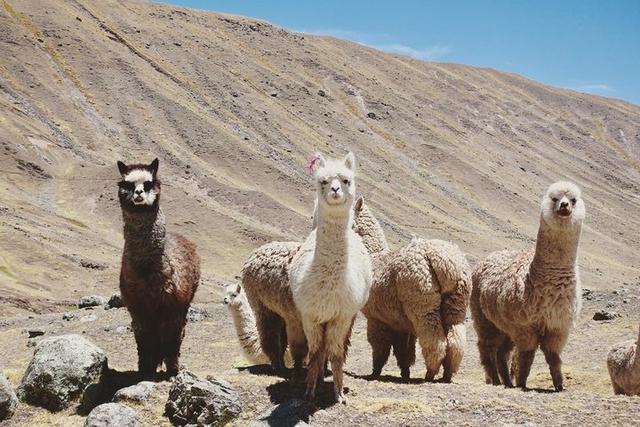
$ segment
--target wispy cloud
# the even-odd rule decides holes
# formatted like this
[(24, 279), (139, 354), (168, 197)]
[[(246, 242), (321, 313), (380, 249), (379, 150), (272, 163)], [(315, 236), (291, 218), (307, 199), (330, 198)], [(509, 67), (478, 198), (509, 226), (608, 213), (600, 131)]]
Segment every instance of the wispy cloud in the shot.
[(588, 92), (610, 92), (614, 90), (611, 86), (604, 84), (584, 84), (586, 85), (582, 85), (575, 87), (576, 90)]
[(439, 44), (424, 48), (418, 48), (395, 42), (389, 34), (371, 34), (347, 30), (335, 29), (328, 28), (326, 29), (292, 29), (292, 31), (313, 35), (324, 35), (349, 40), (368, 47), (387, 52), (405, 55), (418, 59), (428, 61), (438, 59), (448, 54), (450, 51), (449, 47)]

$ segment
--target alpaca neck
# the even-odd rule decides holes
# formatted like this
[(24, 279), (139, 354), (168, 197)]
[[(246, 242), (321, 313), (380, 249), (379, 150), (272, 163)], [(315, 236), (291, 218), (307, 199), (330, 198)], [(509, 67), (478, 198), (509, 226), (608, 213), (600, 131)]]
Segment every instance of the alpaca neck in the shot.
[(145, 212), (130, 212), (123, 210), (124, 230), (124, 237), (125, 241), (124, 250), (125, 258), (134, 264), (148, 265), (156, 261), (160, 261), (164, 252), (166, 231), (165, 228), (165, 218), (160, 208)]
[(350, 205), (345, 207), (342, 211), (333, 210), (330, 213), (327, 208), (320, 205), (318, 208), (318, 219), (316, 231), (316, 252), (323, 253), (327, 251), (336, 255), (344, 255), (348, 248), (348, 233), (350, 232), (352, 223), (352, 210)]
[(230, 310), (238, 337), (241, 338), (255, 332), (255, 317), (247, 302), (242, 304), (230, 306), (231, 310)]
[(530, 268), (531, 273), (535, 276), (539, 272), (552, 270), (561, 273), (565, 273), (571, 271), (575, 271), (577, 263), (577, 255), (581, 229), (581, 224), (575, 224), (559, 229), (554, 229), (549, 226), (541, 219), (540, 227), (537, 235), (535, 255)]

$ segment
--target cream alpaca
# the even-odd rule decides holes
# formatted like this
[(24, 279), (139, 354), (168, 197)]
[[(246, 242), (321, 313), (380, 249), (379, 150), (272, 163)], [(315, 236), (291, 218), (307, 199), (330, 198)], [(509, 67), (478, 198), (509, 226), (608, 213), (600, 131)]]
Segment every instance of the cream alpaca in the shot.
[(616, 345), (609, 351), (607, 362), (609, 372), (615, 394), (624, 394), (632, 396), (640, 396), (640, 352), (637, 351), (640, 344), (640, 330), (636, 341), (628, 341)]
[(543, 197), (541, 209), (540, 222), (535, 251), (504, 251), (494, 252), (477, 265), (473, 273), (473, 286), (471, 298), (471, 306), (474, 325), (478, 335), (478, 347), (487, 382), (512, 387), (508, 364), (514, 345), (517, 349), (512, 368), (517, 387), (525, 388), (536, 350), (540, 345), (549, 366), (554, 386), (557, 391), (563, 390), (560, 355), (566, 343), (570, 329), (581, 307), (579, 274), (577, 262), (578, 246), (585, 209), (579, 188), (570, 182), (558, 182), (551, 185)]
[(346, 403), (343, 388), (343, 367), (352, 326), (356, 315), (366, 302), (372, 280), (372, 274), (370, 257), (361, 239), (352, 229), (353, 208), (355, 191), (354, 172), (356, 159), (350, 152), (344, 159), (327, 161), (318, 153), (315, 174), (317, 197), (317, 226), (310, 234), (292, 260), (289, 271), (292, 296), (300, 314), (309, 349), (309, 365), (307, 379), (306, 398), (313, 399), (325, 359), (330, 360), (334, 381), (334, 397), (337, 402)]

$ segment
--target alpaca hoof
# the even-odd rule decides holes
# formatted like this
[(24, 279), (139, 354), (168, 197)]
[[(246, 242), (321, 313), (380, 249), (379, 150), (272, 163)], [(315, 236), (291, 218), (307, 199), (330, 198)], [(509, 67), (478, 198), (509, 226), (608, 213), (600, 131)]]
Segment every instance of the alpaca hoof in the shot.
[(343, 392), (336, 392), (335, 395), (335, 399), (336, 403), (346, 405), (347, 403), (347, 399)]
[(405, 368), (401, 369), (401, 378), (404, 380), (409, 380), (410, 378), (410, 372), (409, 368)]
[(450, 376), (443, 376), (440, 381), (442, 383), (450, 384), (452, 381), (452, 377)]
[(436, 374), (427, 372), (426, 377), (425, 375), (425, 380), (428, 382), (434, 382), (435, 375)]
[(561, 392), (566, 390), (564, 386), (561, 384), (555, 386), (555, 391), (557, 392)]
[(313, 402), (315, 399), (315, 391), (307, 390), (304, 395), (304, 400), (308, 401), (309, 402)]

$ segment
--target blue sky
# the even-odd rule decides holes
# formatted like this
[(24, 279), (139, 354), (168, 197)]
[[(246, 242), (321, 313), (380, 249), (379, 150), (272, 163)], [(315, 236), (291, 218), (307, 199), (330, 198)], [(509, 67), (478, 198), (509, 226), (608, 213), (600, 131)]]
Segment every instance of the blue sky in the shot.
[(320, 1), (168, 0), (164, 2), (196, 8), (261, 18), (288, 29), (307, 33), (332, 35), (387, 51), (404, 54), (428, 61), (451, 62), (495, 68), (520, 74), (543, 83), (625, 100), (640, 105), (640, 0), (574, 0), (414, 1), (328, 0)]

